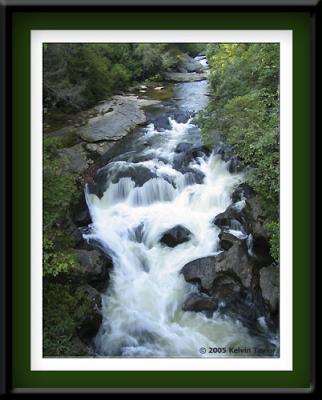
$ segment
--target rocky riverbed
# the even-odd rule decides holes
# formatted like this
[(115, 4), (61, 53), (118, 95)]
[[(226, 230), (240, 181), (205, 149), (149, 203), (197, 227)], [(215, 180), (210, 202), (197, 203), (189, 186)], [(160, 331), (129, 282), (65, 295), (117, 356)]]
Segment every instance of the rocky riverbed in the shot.
[[(51, 132), (51, 137), (72, 133), (74, 142), (72, 146), (60, 150), (59, 155), (66, 163), (66, 173), (76, 173), (87, 192), (66, 218), (66, 227), (77, 243), (77, 247), (74, 251), (79, 264), (77, 275), (93, 304), (93, 311), (79, 328), (79, 339), (93, 347), (91, 354), (102, 356), (119, 355), (130, 356), (194, 356), (195, 345), (202, 335), (207, 343), (235, 341), (242, 344), (259, 343), (265, 347), (272, 343), (276, 345), (273, 356), (278, 354), (279, 306), (279, 267), (269, 254), (269, 236), (264, 227), (265, 213), (252, 189), (244, 183), (243, 172), (245, 168), (241, 161), (231, 156), (229, 147), (218, 143), (212, 150), (203, 146), (198, 127), (192, 123), (193, 116), (207, 104), (207, 71), (186, 59), (185, 68), (167, 73), (166, 80), (175, 82), (172, 95), (162, 100), (157, 99), (157, 94), (167, 91), (172, 84), (166, 81), (154, 83), (145, 82), (135, 87), (131, 93), (114, 96), (86, 112), (79, 123)], [(182, 337), (181, 328), (190, 330), (190, 338)], [(132, 299), (134, 309), (127, 307), (126, 298)], [(228, 333), (225, 339), (218, 334), (224, 329)], [(204, 327), (194, 332), (193, 325)], [(122, 330), (115, 329), (122, 324)]]

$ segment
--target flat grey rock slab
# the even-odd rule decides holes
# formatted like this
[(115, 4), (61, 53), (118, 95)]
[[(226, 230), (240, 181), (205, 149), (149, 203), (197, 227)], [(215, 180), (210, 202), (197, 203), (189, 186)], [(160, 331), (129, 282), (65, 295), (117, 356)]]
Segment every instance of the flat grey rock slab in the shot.
[(140, 99), (136, 96), (115, 96), (110, 100), (102, 103), (95, 108), (100, 114), (88, 120), (87, 124), (79, 129), (78, 134), (85, 142), (111, 141), (118, 140), (125, 136), (137, 126), (146, 123), (146, 115), (142, 108), (158, 104), (160, 101), (144, 99)]
[(83, 147), (82, 143), (76, 145), (69, 148), (64, 148), (58, 151), (58, 155), (66, 164), (64, 169), (67, 172), (82, 174), (88, 167), (88, 162), (86, 154)]

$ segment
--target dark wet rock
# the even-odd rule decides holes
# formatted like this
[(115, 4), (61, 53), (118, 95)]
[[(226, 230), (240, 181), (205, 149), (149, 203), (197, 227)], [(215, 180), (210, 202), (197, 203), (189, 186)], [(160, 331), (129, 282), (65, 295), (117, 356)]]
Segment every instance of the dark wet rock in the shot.
[(83, 192), (78, 202), (72, 206), (72, 219), (76, 226), (80, 227), (87, 226), (92, 222), (88, 207), (86, 201), (85, 197), (85, 193)]
[(265, 267), (260, 270), (260, 286), (263, 297), (268, 304), (273, 314), (277, 311), (279, 303), (279, 277), (280, 271), (279, 266), (275, 266), (271, 265), (272, 266)]
[(149, 180), (156, 177), (156, 174), (154, 173), (149, 169), (148, 168), (141, 165), (130, 165), (125, 169), (116, 171), (113, 175), (112, 173), (111, 181), (112, 183), (116, 183), (122, 178), (130, 177), (134, 182), (135, 182), (136, 186), (142, 186)]
[(221, 241), (225, 242), (220, 245), (226, 247), (225, 255), (222, 260), (216, 263), (216, 272), (227, 272), (234, 275), (240, 280), (244, 287), (248, 288), (251, 286), (253, 273), (253, 265), (252, 261), (248, 255), (247, 245), (245, 240), (237, 238), (233, 235), (229, 234), (225, 232), (219, 235)]
[(239, 245), (241, 241), (242, 240), (231, 233), (226, 231), (222, 231), (219, 235), (220, 242), (219, 243), (222, 249), (225, 250), (229, 250), (232, 246), (236, 244)]
[(264, 267), (268, 266), (273, 263), (274, 260), (270, 254), (270, 246), (269, 242), (266, 237), (258, 236), (252, 241), (251, 254), (252, 256), (256, 262), (257, 266)]
[(186, 299), (182, 307), (183, 311), (192, 311), (196, 312), (203, 311), (214, 311), (217, 309), (218, 305), (216, 301), (212, 298), (201, 294), (193, 293)]
[[(261, 237), (267, 240), (269, 239), (269, 235), (264, 226), (266, 219), (266, 215), (259, 202), (258, 197), (252, 195), (245, 199), (239, 201), (230, 205), (224, 212), (217, 215), (214, 220), (213, 223), (221, 228), (232, 227), (231, 221), (235, 220), (239, 222), (247, 233), (251, 233), (255, 239)], [(236, 191), (236, 194), (232, 196), (237, 199), (239, 198)], [(242, 193), (242, 188), (239, 192)]]
[(178, 144), (175, 149), (175, 153), (180, 153), (184, 152), (185, 153), (191, 151), (194, 146), (192, 143), (188, 143), (184, 142)]
[(233, 203), (239, 202), (239, 201), (248, 199), (251, 197), (255, 196), (255, 191), (246, 183), (242, 183), (238, 185), (234, 191), (231, 196)]
[(223, 302), (227, 305), (238, 301), (238, 300), (243, 289), (240, 281), (236, 277), (236, 276), (223, 273), (218, 273), (217, 278), (214, 282), (213, 291), (213, 297), (219, 302)]
[(187, 186), (189, 185), (198, 184), (202, 184), (205, 176), (201, 171), (194, 169), (186, 169), (184, 174), (185, 178), (185, 182)]
[(186, 168), (192, 160), (191, 154), (183, 153), (184, 152), (177, 154), (174, 156), (173, 163), (173, 168), (180, 171), (180, 172)]
[(194, 146), (194, 148), (192, 150), (192, 154), (194, 158), (199, 157), (209, 156), (211, 153), (211, 151), (207, 146), (203, 145), (201, 146)]
[(217, 273), (216, 264), (216, 256), (210, 256), (208, 257), (200, 258), (190, 262), (182, 268), (181, 272), (184, 276), (185, 280), (190, 283), (196, 283), (200, 285), (200, 290), (208, 294), (211, 290)]
[(254, 196), (247, 199), (245, 208), (242, 211), (243, 214), (248, 223), (249, 231), (253, 234), (254, 240), (258, 237), (262, 237), (268, 240), (270, 238), (269, 233), (265, 230), (264, 225), (266, 221), (266, 214), (260, 204), (259, 200), (257, 196)]
[(171, 111), (165, 112), (163, 111), (161, 115), (154, 116), (152, 114), (146, 123), (153, 123), (154, 126), (156, 130), (160, 131), (161, 130), (167, 130), (171, 129), (170, 119), (174, 120), (178, 123), (187, 123), (188, 121), (192, 116), (191, 112), (189, 112), (182, 110), (184, 111)]
[(223, 229), (227, 229), (228, 228), (232, 229), (233, 225), (233, 221), (238, 221), (247, 231), (248, 225), (247, 221), (246, 219), (242, 212), (242, 208), (246, 205), (242, 204), (238, 204), (237, 208), (235, 203), (231, 205), (230, 205), (225, 211), (219, 214), (214, 218), (213, 223), (219, 227)]
[(232, 274), (226, 273), (219, 274), (215, 281), (213, 291), (213, 299), (218, 302), (219, 306), (218, 310), (223, 314), (229, 316), (235, 320), (239, 320), (243, 325), (249, 329), (250, 333), (256, 335), (261, 334), (263, 328), (258, 319), (264, 317), (268, 327), (272, 329), (275, 329), (274, 325), (259, 290), (255, 287), (245, 288), (237, 277)]
[(101, 324), (102, 320), (101, 307), (102, 307), (101, 296), (97, 291), (97, 290), (92, 287), (86, 284), (83, 288), (87, 296), (90, 303), (91, 313), (84, 316), (84, 319), (82, 320), (77, 328), (78, 335), (83, 342), (89, 343), (93, 337), (97, 334)]
[(174, 247), (190, 240), (192, 234), (188, 229), (181, 225), (178, 225), (174, 227), (163, 233), (162, 238), (161, 236), (160, 242), (167, 245), (169, 247)]
[(210, 155), (211, 151), (208, 147), (203, 145), (201, 146), (186, 142), (182, 142), (177, 145), (175, 149), (175, 153), (184, 153), (189, 155), (193, 158), (199, 157), (208, 156)]
[(147, 123), (153, 123), (154, 126), (156, 130), (160, 131), (161, 130), (166, 130), (170, 129), (171, 125), (170, 127), (169, 116), (167, 115), (160, 115), (160, 116), (152, 118), (150, 121), (148, 119)]
[(84, 208), (76, 213), (73, 217), (73, 221), (74, 221), (76, 225), (80, 227), (89, 225), (92, 221), (91, 222), (91, 217), (89, 211), (89, 210)]
[[(99, 251), (103, 258), (105, 258), (108, 260), (108, 264), (111, 268), (113, 265), (112, 260), (116, 255), (114, 251), (105, 243), (97, 239), (91, 237), (87, 239), (87, 242), (89, 246), (89, 250), (93, 250), (94, 249)], [(87, 234), (90, 233), (90, 228), (87, 233)]]
[(243, 171), (245, 167), (241, 159), (240, 159), (236, 157), (232, 157), (229, 162), (228, 169), (230, 173), (238, 173)]
[(107, 285), (109, 277), (109, 272), (113, 265), (111, 259), (107, 256), (102, 255), (102, 253), (97, 250), (90, 250), (78, 249), (74, 251), (76, 259), (79, 263), (78, 272), (83, 279), (90, 285), (99, 291), (104, 291)]
[[(193, 161), (197, 160), (197, 158), (201, 158), (209, 155), (210, 153), (207, 147), (203, 146), (194, 146), (189, 148), (188, 144), (179, 144), (181, 145), (178, 149), (178, 144), (177, 149), (182, 151), (177, 151), (173, 159), (173, 168), (183, 173), (188, 172), (193, 172), (191, 167), (189, 169), (189, 164)], [(186, 150), (182, 150), (185, 146)]]

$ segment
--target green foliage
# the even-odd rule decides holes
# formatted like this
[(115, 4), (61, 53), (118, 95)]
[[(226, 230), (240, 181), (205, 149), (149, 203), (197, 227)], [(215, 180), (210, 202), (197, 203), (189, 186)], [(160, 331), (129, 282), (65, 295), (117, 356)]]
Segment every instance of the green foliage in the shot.
[(178, 43), (177, 46), (178, 49), (183, 52), (188, 54), (192, 57), (194, 57), (198, 55), (199, 54), (204, 54), (206, 50), (206, 46), (208, 46), (204, 43)]
[(45, 357), (70, 356), (87, 356), (86, 347), (81, 343), (77, 336), (77, 328), (81, 323), (86, 315), (91, 315), (92, 311), (92, 304), (85, 290), (81, 288), (74, 291), (69, 285), (54, 282), (56, 283), (45, 283), (44, 287), (43, 310), (43, 352)]
[(63, 109), (67, 112), (86, 108), (111, 95), (126, 89), (131, 83), (152, 77), (157, 75), (161, 76), (167, 70), (175, 67), (180, 60), (183, 51), (193, 55), (197, 54), (201, 49), (205, 49), (205, 45), (196, 44), (134, 43), (101, 44), (97, 43), (89, 44), (44, 44), (44, 101), (47, 109)]
[(43, 174), (43, 185), (44, 187), (43, 196), (43, 272), (44, 276), (56, 276), (62, 272), (66, 272), (74, 266), (76, 262), (74, 256), (70, 254), (69, 247), (73, 244), (71, 239), (65, 232), (63, 228), (71, 202), (76, 200), (78, 193), (76, 182), (76, 176), (64, 173), (64, 161), (57, 157), (57, 151), (63, 144), (63, 140), (59, 138), (49, 138), (44, 141)]
[(280, 250), (279, 246), (280, 236), (279, 227), (279, 223), (276, 221), (268, 223), (265, 225), (265, 229), (269, 232), (271, 236), (270, 240), (271, 252), (272, 257), (277, 261), (279, 260), (279, 250)]
[(212, 145), (222, 139), (233, 146), (235, 154), (252, 167), (248, 177), (250, 183), (258, 194), (267, 213), (271, 235), (272, 252), (273, 258), (278, 258), (278, 238), (277, 231), (279, 212), (279, 46), (275, 44), (212, 44), (207, 47), (208, 62), (210, 67), (210, 81), (212, 86), (214, 98), (206, 110), (200, 114), (198, 118), (202, 128), (202, 133), (205, 141), (208, 145)]

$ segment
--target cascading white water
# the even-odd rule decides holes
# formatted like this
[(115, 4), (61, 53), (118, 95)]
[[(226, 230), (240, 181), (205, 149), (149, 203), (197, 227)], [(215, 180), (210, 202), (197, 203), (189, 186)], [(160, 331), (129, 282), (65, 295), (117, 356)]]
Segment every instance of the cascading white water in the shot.
[[(209, 357), (215, 354), (200, 354), (200, 347), (255, 346), (258, 339), (249, 335), (248, 331), (239, 322), (223, 317), (216, 313), (210, 318), (202, 313), (182, 311), (182, 306), (188, 295), (197, 290), (195, 286), (186, 282), (180, 271), (185, 264), (198, 258), (215, 254), (218, 250), (218, 240), (219, 229), (211, 222), (217, 214), (224, 211), (231, 202), (231, 194), (237, 184), (243, 181), (242, 174), (232, 174), (227, 170), (228, 165), (217, 155), (196, 159), (188, 167), (201, 172), (206, 176), (202, 184), (194, 183), (192, 175), (182, 173), (173, 168), (174, 150), (178, 143), (190, 141), (189, 132), (193, 126), (191, 121), (180, 124), (170, 119), (171, 128), (161, 133), (156, 130), (152, 124), (145, 129), (146, 138), (161, 135), (164, 139), (157, 147), (146, 149), (142, 155), (150, 155), (151, 159), (135, 164), (149, 168), (156, 176), (140, 187), (135, 187), (135, 183), (128, 177), (122, 178), (116, 183), (110, 183), (101, 199), (93, 194), (87, 194), (87, 200), (92, 219), (91, 231), (85, 237), (97, 240), (113, 254), (113, 269), (109, 286), (103, 298), (103, 323), (95, 341), (96, 351), (99, 356), (159, 357)], [(182, 225), (192, 232), (192, 239), (171, 249), (160, 242), (161, 234), (176, 225)], [(115, 168), (123, 168), (125, 162), (116, 163)], [(236, 233), (243, 235), (235, 226)]]

